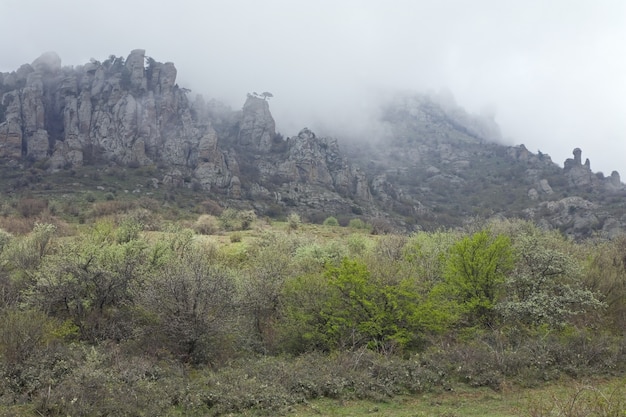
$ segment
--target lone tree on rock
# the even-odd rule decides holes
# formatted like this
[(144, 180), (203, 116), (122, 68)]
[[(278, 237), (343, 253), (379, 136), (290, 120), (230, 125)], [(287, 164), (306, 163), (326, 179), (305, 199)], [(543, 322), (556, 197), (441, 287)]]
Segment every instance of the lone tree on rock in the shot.
[(260, 95), (262, 96), (264, 100), (268, 100), (268, 99), (273, 97), (273, 94), (269, 92), (264, 92)]

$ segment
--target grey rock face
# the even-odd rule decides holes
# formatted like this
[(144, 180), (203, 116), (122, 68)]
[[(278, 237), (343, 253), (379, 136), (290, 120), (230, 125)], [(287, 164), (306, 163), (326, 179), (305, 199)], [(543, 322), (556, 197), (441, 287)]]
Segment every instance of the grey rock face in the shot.
[(272, 141), (276, 135), (275, 128), (275, 122), (269, 110), (269, 106), (267, 101), (263, 99), (249, 95), (243, 107), (243, 114), (237, 139), (238, 144), (244, 146), (250, 146), (253, 150), (264, 151), (269, 151), (272, 145)]
[(550, 195), (554, 193), (552, 188), (549, 183), (548, 180), (544, 179), (541, 179), (539, 182), (539, 187), (542, 192), (548, 195)]
[[(147, 57), (144, 49), (135, 49), (126, 58), (111, 56), (102, 63), (95, 60), (74, 69), (61, 67), (61, 59), (54, 53), (45, 54), (12, 74), (2, 74), (4, 120), (0, 127), (0, 156), (16, 160), (25, 157), (37, 160), (48, 158), (48, 165), (53, 169), (82, 165), (98, 161), (123, 165), (144, 165), (159, 164), (170, 167), (162, 182), (171, 186), (190, 186), (189, 177), (203, 189), (236, 199), (252, 193), (274, 199), (276, 195), (290, 196), (313, 206), (322, 206), (320, 201), (312, 202), (323, 188), (324, 200), (333, 201), (336, 206), (351, 207), (348, 198), (371, 202), (368, 182), (364, 173), (351, 165), (341, 153), (336, 140), (316, 137), (308, 128), (288, 140), (276, 135), (275, 124), (266, 99), (249, 95), (240, 112), (208, 105), (201, 98), (190, 104), (185, 90), (178, 88), (176, 81), (177, 71), (173, 63), (161, 63)], [(219, 124), (222, 134), (221, 139), (213, 127), (212, 120)]]
[(23, 135), (21, 115), (21, 97), (18, 91), (12, 91), (3, 94), (1, 103), (5, 109), (5, 121), (0, 126), (0, 157), (3, 157), (15, 160), (21, 158), (22, 152), (22, 141)]
[(371, 201), (371, 196), (365, 175), (357, 168), (350, 165), (346, 158), (341, 155), (336, 139), (328, 138), (317, 138), (313, 132), (305, 128), (300, 131), (298, 135), (289, 139), (288, 144), (289, 148), (286, 160), (279, 169), (287, 172), (292, 181), (329, 187), (342, 195), (353, 196), (364, 201)]
[(208, 122), (200, 129), (194, 126), (185, 92), (176, 86), (176, 70), (173, 64), (151, 61), (149, 66), (145, 67), (145, 51), (139, 49), (131, 52), (126, 60), (112, 56), (103, 63), (93, 61), (75, 70), (61, 68), (58, 56), (48, 53), (34, 61), (32, 66), (24, 66), (5, 82), (7, 77), (3, 75), (3, 88), (19, 87), (4, 93), (5, 120), (0, 127), (0, 156), (15, 158), (25, 156), (36, 159), (49, 157), (53, 167), (80, 165), (87, 160), (101, 159), (121, 164), (136, 163), (142, 165), (160, 162), (192, 169), (197, 168), (199, 155), (203, 153), (204, 162), (212, 158), (223, 159), (214, 148), (208, 153), (205, 145), (215, 133)]

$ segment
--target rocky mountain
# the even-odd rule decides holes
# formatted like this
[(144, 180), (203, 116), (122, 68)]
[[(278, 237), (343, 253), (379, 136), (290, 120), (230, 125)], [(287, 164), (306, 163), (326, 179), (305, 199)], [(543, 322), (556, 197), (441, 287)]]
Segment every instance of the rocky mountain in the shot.
[(530, 218), (547, 227), (555, 227), (577, 238), (598, 232), (607, 237), (620, 233), (626, 225), (625, 204), (626, 189), (616, 171), (608, 177), (591, 171), (589, 160), (582, 164), (580, 149), (560, 167), (547, 155), (528, 151), (523, 145), (512, 147), (499, 144), (500, 132), (493, 120), (468, 114), (449, 97), (412, 94), (398, 97), (385, 105), (381, 122), (383, 137), (362, 138), (357, 142), (318, 137), (307, 127), (289, 138), (277, 133), (266, 94), (248, 94), (242, 109), (237, 112), (214, 100), (206, 101), (200, 96), (190, 100), (190, 91), (177, 85), (175, 64), (158, 62), (139, 49), (132, 51), (126, 59), (114, 56), (75, 67), (64, 67), (56, 54), (48, 53), (10, 73), (0, 74), (0, 164), (26, 170), (34, 162), (51, 173), (80, 166), (137, 168), (152, 166), (157, 177), (150, 179), (156, 187), (188, 187), (226, 205), (254, 208), (260, 214), (277, 215), (294, 210), (316, 222), (329, 215), (384, 218), (387, 223), (407, 229), (459, 225), (469, 217), (514, 216)]
[(588, 158), (583, 165), (580, 148), (573, 149), (573, 157), (565, 161), (562, 167), (554, 163), (548, 154), (530, 152), (524, 145), (502, 146), (499, 129), (491, 120), (468, 114), (449, 100), (442, 102), (436, 97), (420, 95), (408, 95), (386, 105), (381, 122), (389, 133), (385, 141), (374, 141), (367, 148), (361, 144), (347, 144), (348, 152), (372, 180), (372, 193), (386, 211), (402, 214), (407, 222), (431, 228), (441, 225), (457, 225), (465, 219), (474, 217), (485, 218), (496, 216), (517, 217), (534, 220), (547, 228), (556, 228), (573, 237), (587, 237), (598, 233), (604, 236), (614, 236), (623, 232), (626, 222), (626, 189), (616, 170), (608, 177), (592, 171)]

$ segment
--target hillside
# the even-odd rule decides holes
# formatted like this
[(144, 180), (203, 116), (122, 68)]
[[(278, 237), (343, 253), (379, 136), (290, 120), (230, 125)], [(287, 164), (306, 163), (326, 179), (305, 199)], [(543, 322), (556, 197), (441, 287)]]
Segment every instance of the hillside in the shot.
[[(74, 67), (62, 66), (60, 57), (50, 52), (10, 73), (0, 74), (0, 167), (7, 173), (0, 188), (8, 195), (36, 194), (50, 199), (57, 195), (124, 193), (163, 199), (180, 189), (191, 203), (210, 200), (223, 207), (253, 209), (257, 214), (280, 218), (294, 211), (315, 223), (333, 214), (344, 225), (355, 216), (384, 225), (384, 229), (409, 231), (461, 225), (470, 218), (519, 217), (577, 238), (593, 236), (615, 237), (626, 228), (626, 188), (615, 171), (608, 177), (592, 171), (588, 160), (583, 163), (580, 148), (561, 167), (545, 154), (531, 152), (523, 146), (500, 145), (500, 132), (495, 122), (469, 114), (448, 98), (409, 93), (382, 104), (381, 131), (359, 141), (319, 137), (307, 127), (287, 137), (276, 131), (267, 95), (249, 94), (241, 110), (234, 111), (222, 104), (196, 96), (176, 83), (177, 70), (173, 62), (160, 63), (138, 48), (126, 58), (113, 56)], [(87, 180), (68, 187), (65, 178), (79, 170)], [(124, 181), (131, 176), (135, 184)]]

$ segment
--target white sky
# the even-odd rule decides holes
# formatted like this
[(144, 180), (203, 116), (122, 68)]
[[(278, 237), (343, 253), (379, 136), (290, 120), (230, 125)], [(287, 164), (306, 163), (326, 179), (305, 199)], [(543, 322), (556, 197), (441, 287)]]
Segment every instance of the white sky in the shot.
[(275, 96), (270, 104), (280, 132), (289, 137), (306, 125), (317, 132), (341, 137), (346, 131), (362, 134), (378, 98), (388, 90), (451, 91), (459, 105), (472, 112), (492, 111), (510, 145), (524, 143), (533, 153), (540, 149), (560, 165), (579, 146), (595, 171), (602, 171), (607, 175), (616, 170), (626, 177), (626, 0), (180, 0), (174, 1), (152, 0), (0, 0), (0, 72), (12, 71), (49, 50), (57, 51), (66, 66), (84, 64), (92, 57), (102, 61), (112, 54), (126, 57), (132, 49), (146, 49), (146, 54), (161, 62), (174, 61), (178, 70), (178, 84), (210, 98), (220, 98), (236, 109), (242, 106), (247, 92), (271, 91)]

